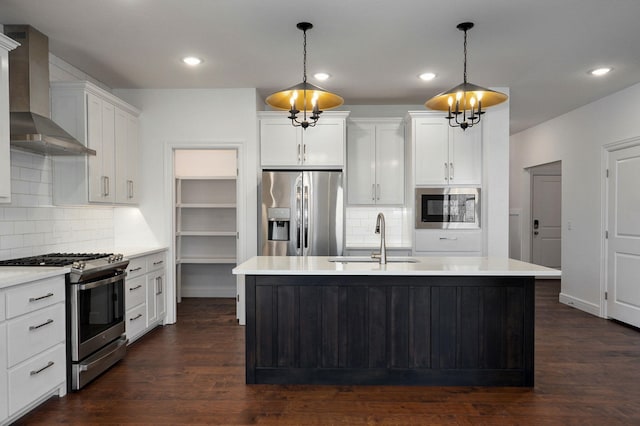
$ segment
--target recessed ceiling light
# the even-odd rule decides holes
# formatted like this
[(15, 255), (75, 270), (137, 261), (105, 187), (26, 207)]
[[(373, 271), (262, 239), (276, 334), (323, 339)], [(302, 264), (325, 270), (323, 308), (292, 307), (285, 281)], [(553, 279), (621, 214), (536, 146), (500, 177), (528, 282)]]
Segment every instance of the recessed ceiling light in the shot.
[(424, 81), (428, 81), (433, 80), (436, 76), (436, 74), (431, 72), (427, 72), (419, 75), (419, 78)]
[(608, 67), (602, 67), (604, 68), (599, 68), (589, 71), (589, 74), (596, 76), (602, 76), (608, 73), (613, 69)]
[(314, 78), (318, 79), (316, 80), (324, 81), (330, 78), (330, 74), (322, 72), (320, 72), (315, 74), (314, 73)]
[(182, 61), (186, 64), (191, 66), (195, 66), (200, 64), (204, 61), (202, 59), (197, 57), (191, 56), (187, 56), (182, 59)]

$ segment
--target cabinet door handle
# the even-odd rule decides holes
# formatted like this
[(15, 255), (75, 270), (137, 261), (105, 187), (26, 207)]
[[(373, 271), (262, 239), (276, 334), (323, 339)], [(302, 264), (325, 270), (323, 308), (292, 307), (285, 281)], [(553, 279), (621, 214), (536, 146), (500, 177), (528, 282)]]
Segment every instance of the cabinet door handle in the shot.
[(458, 239), (457, 237), (441, 237), (438, 239), (443, 240), (450, 240), (454, 241)]
[(372, 184), (371, 193), (371, 200), (374, 201), (375, 201), (375, 184)]
[(41, 328), (45, 326), (53, 323), (55, 321), (52, 319), (48, 319), (48, 320), (41, 324), (33, 326), (29, 326), (29, 331), (32, 331)]
[(138, 314), (138, 315), (130, 319), (130, 321), (134, 321), (142, 317), (142, 314)]
[(41, 300), (54, 296), (54, 293), (49, 293), (43, 296), (35, 297), (33, 297), (29, 298), (29, 302), (33, 302)]
[(156, 280), (156, 295), (159, 295), (163, 293), (163, 282), (162, 277), (157, 277)]
[(376, 192), (377, 196), (377, 200), (380, 200), (380, 184), (376, 184), (377, 190)]
[(129, 272), (134, 272), (142, 269), (142, 267), (138, 267), (130, 269), (129, 268)]
[(453, 180), (454, 178), (454, 166), (452, 162), (449, 163), (450, 176), (450, 180)]
[(445, 180), (448, 180), (448, 163), (445, 162), (444, 165), (444, 176)]
[(45, 366), (37, 370), (34, 370), (30, 371), (30, 375), (32, 376), (36, 375), (49, 368), (55, 364), (53, 361), (49, 361)]
[(129, 291), (133, 291), (138, 289), (142, 287), (142, 285), (137, 285), (137, 286), (130, 288)]
[(297, 145), (297, 158), (299, 164), (301, 161), (301, 145), (299, 142)]
[(128, 189), (127, 187), (128, 194), (128, 198), (131, 199), (134, 197), (133, 186), (133, 181), (131, 180), (129, 180), (127, 181), (128, 185)]
[(109, 185), (110, 187), (109, 178), (108, 176), (104, 176), (102, 177), (103, 181), (103, 196), (107, 197), (108, 195), (109, 197), (110, 190)]
[(303, 144), (303, 163), (306, 163), (307, 159), (306, 152), (306, 144)]
[(155, 265), (159, 265), (163, 263), (165, 261), (161, 260), (159, 261), (153, 262), (154, 267)]

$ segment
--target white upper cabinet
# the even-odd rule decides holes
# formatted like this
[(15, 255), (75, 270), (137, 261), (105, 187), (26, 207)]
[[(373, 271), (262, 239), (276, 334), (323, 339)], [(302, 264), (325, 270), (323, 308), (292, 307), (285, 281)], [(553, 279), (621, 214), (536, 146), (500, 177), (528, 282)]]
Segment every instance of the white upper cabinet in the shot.
[(376, 204), (399, 205), (404, 203), (404, 129), (402, 119), (379, 119), (353, 119), (348, 121), (347, 138), (347, 169), (348, 203), (353, 205), (360, 204)]
[(55, 204), (83, 204), (90, 203), (113, 204), (136, 204), (138, 200), (138, 120), (139, 111), (107, 92), (88, 82), (51, 82), (52, 119), (81, 142), (96, 151), (96, 156), (52, 156), (53, 168), (53, 199)]
[(451, 128), (442, 115), (411, 113), (412, 121), (412, 137), (414, 157), (414, 176), (416, 185), (432, 185), (445, 186), (468, 185), (481, 185), (482, 179), (482, 138), (481, 126), (477, 125), (464, 131), (459, 128)]
[(10, 150), (9, 103), (9, 68), (8, 57), (9, 51), (17, 47), (19, 44), (3, 34), (0, 34), (0, 203), (8, 203), (11, 201)]
[(332, 167), (343, 168), (345, 152), (345, 122), (348, 112), (324, 112), (315, 127), (310, 127), (304, 130), (300, 127), (293, 127), (286, 114), (281, 112), (263, 112), (258, 114), (259, 120), (261, 155), (261, 166), (265, 168), (272, 167)]

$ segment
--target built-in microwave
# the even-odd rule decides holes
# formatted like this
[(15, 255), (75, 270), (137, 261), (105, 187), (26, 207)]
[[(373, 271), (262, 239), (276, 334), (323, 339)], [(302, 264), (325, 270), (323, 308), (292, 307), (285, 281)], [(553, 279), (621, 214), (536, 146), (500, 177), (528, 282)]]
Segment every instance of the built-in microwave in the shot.
[(415, 210), (416, 216), (415, 229), (473, 229), (480, 228), (480, 188), (472, 187), (468, 188), (415, 188)]

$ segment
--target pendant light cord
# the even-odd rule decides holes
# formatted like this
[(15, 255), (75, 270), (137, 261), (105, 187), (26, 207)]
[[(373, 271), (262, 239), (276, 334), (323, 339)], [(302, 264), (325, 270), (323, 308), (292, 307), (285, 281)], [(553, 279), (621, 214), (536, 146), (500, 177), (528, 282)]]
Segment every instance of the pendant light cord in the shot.
[(303, 30), (303, 82), (306, 83), (307, 81), (306, 61), (307, 51), (307, 43), (306, 30), (307, 29)]
[(464, 33), (464, 50), (463, 48), (464, 53), (463, 80), (463, 81), (466, 85), (467, 81), (467, 31), (465, 28)]

